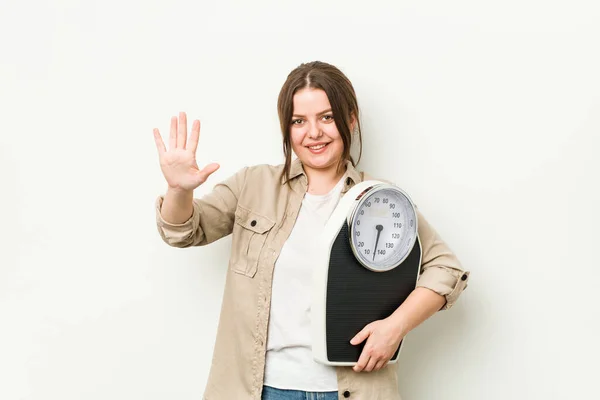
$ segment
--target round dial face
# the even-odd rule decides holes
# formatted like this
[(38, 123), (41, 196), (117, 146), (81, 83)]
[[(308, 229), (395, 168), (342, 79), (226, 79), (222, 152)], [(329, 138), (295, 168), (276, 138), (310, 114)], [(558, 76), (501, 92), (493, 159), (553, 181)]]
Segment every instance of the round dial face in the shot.
[(404, 261), (411, 251), (417, 238), (417, 217), (413, 204), (407, 195), (398, 188), (391, 186), (375, 187), (363, 196), (356, 206), (349, 225), (350, 231), (351, 248), (360, 263), (367, 268), (374, 271), (386, 271), (392, 269)]

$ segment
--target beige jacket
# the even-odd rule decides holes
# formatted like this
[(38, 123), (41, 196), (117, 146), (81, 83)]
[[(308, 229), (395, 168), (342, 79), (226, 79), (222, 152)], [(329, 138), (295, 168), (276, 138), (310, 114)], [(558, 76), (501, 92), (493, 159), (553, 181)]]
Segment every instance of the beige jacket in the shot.
[[(158, 230), (164, 242), (175, 247), (187, 247), (208, 244), (232, 233), (232, 245), (218, 329), (210, 373), (204, 395), (204, 400), (260, 400), (264, 373), (268, 321), (270, 309), (271, 287), (274, 266), (283, 245), (293, 229), (307, 186), (307, 178), (299, 160), (294, 160), (291, 170), (291, 188), (280, 179), (283, 166), (260, 165), (244, 168), (224, 182), (217, 184), (211, 192), (199, 199), (194, 199), (193, 216), (183, 224), (170, 224), (163, 220), (160, 213), (163, 197), (156, 199), (156, 214)], [(447, 302), (443, 309), (448, 309), (453, 305), (467, 284), (469, 273), (463, 271), (457, 258), (418, 211), (418, 232), (422, 247), (422, 267), (417, 286), (426, 287), (446, 297)], [(399, 400), (397, 365), (393, 364), (375, 372), (355, 372), (349, 367), (337, 367), (339, 399), (376, 400)], [(353, 185), (367, 178), (348, 162), (342, 194), (346, 193)]]

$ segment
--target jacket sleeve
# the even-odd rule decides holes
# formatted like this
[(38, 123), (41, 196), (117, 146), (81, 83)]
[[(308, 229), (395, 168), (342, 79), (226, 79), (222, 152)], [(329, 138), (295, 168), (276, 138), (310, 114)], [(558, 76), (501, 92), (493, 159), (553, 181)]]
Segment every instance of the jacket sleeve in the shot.
[(422, 255), (420, 276), (417, 282), (417, 287), (425, 287), (445, 297), (446, 303), (442, 309), (445, 310), (451, 308), (467, 285), (470, 273), (463, 270), (459, 260), (449, 247), (440, 237), (433, 227), (427, 221), (417, 208), (418, 224), (418, 233), (422, 248)]
[(232, 232), (238, 200), (245, 183), (248, 168), (244, 168), (226, 180), (216, 185), (213, 190), (202, 197), (193, 199), (193, 213), (188, 220), (180, 224), (173, 224), (164, 220), (161, 215), (161, 209), (164, 198), (163, 194), (157, 198), (155, 207), (156, 211), (156, 222), (159, 233), (164, 242), (174, 247), (185, 247), (206, 245), (228, 235)]

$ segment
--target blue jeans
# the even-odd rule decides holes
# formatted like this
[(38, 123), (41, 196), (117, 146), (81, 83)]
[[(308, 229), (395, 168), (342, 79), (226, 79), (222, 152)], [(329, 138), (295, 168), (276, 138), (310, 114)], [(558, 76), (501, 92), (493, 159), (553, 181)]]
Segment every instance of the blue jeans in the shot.
[(267, 386), (263, 386), (262, 395), (261, 399), (264, 400), (338, 400), (338, 391), (326, 392), (308, 392), (296, 390), (279, 389)]

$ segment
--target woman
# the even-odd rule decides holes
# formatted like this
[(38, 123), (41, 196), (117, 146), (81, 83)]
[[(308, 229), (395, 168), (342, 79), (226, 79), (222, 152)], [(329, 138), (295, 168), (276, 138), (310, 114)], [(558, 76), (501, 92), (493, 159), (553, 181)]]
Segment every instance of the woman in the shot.
[[(350, 341), (354, 346), (366, 342), (355, 367), (333, 367), (316, 363), (312, 360), (310, 329), (310, 284), (312, 271), (304, 260), (341, 196), (357, 183), (365, 179), (365, 174), (358, 171), (350, 152), (353, 143), (362, 144), (358, 105), (352, 84), (340, 70), (326, 63), (314, 62), (300, 65), (290, 73), (279, 94), (278, 110), (283, 138), (285, 163), (279, 166), (261, 165), (244, 168), (200, 199), (193, 198), (193, 191), (220, 167), (213, 163), (200, 170), (195, 159), (200, 127), (199, 121), (194, 121), (189, 139), (185, 113), (171, 119), (169, 149), (165, 146), (158, 130), (154, 130), (161, 168), (168, 185), (167, 193), (157, 199), (156, 212), (158, 231), (165, 242), (174, 247), (205, 245), (232, 233), (232, 249), (211, 369), (204, 397), (209, 400), (252, 399), (399, 399), (395, 365), (387, 365), (403, 337), (411, 330), (439, 310), (450, 308), (467, 285), (468, 273), (463, 271), (458, 260), (419, 212), (418, 224), (423, 256), (420, 276), (417, 287), (400, 307), (388, 318), (370, 323)], [(292, 162), (292, 151), (298, 156)]]

